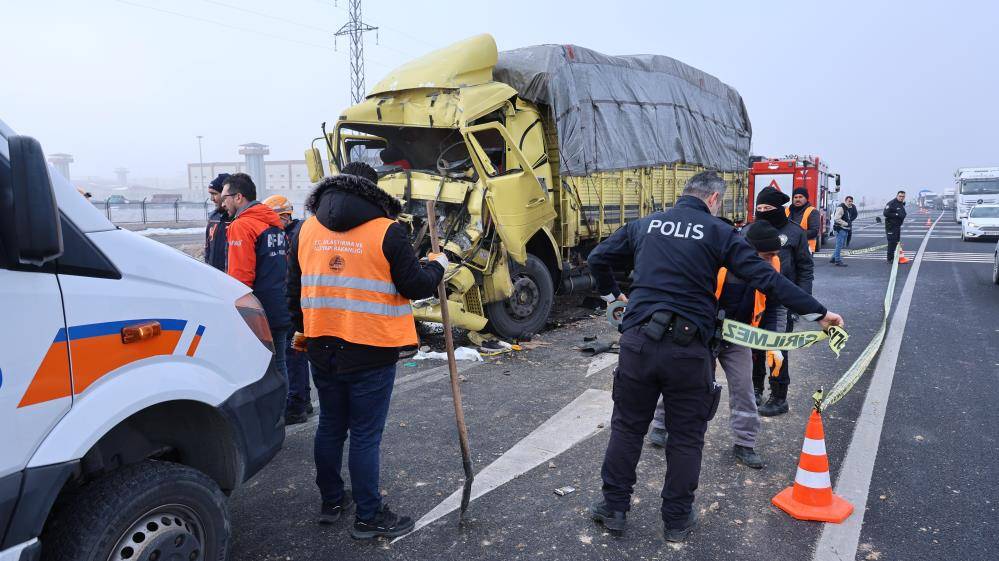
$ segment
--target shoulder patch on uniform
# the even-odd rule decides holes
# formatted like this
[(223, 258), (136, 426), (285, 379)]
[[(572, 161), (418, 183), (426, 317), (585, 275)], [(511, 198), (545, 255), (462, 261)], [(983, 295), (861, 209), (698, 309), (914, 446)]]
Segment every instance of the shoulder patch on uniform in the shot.
[(779, 234), (778, 238), (779, 238), (780, 243), (781, 247), (786, 246), (789, 240), (788, 236), (785, 234)]

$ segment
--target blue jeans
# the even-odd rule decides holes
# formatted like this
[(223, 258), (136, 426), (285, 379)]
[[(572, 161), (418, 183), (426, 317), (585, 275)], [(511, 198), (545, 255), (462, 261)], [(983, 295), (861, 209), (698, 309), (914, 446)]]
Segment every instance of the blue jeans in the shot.
[(842, 250), (845, 245), (850, 232), (844, 229), (836, 231), (836, 245), (830, 261), (834, 263), (842, 260), (841, 253)]
[(273, 341), (275, 365), (287, 384), (288, 378), (286, 356), (286, 345), (283, 343), (286, 342), (288, 330), (284, 329), (271, 329), (271, 333)]
[(379, 478), (380, 466), (380, 445), (387, 416), (396, 373), (395, 365), (346, 374), (336, 374), (334, 349), (325, 347), (320, 341), (310, 342), (308, 354), (313, 367), (313, 378), (319, 397), (320, 409), (319, 420), (315, 438), (314, 452), (317, 471), (316, 481), (324, 502), (336, 503), (344, 498), (344, 483), (341, 473), (344, 445), (349, 433), (349, 451), (348, 464), (354, 499), (357, 505), (356, 518), (362, 520), (369, 520), (375, 517), (381, 506)]
[(309, 376), (310, 371), (308, 358), (305, 352), (297, 351), (291, 348), (292, 339), (294, 334), (294, 330), (289, 330), (286, 343), (286, 359), (288, 383), (288, 395), (286, 409), (286, 414), (300, 414), (306, 412), (306, 408), (311, 400), (311, 390)]

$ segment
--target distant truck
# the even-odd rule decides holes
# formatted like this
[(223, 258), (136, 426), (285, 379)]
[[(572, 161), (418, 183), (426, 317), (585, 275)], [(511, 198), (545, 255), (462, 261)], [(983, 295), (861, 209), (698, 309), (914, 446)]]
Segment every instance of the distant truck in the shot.
[[(673, 205), (688, 178), (705, 169), (717, 170), (728, 184), (723, 211), (732, 220), (744, 220), (751, 125), (740, 94), (716, 78), (669, 57), (653, 55), (611, 57), (573, 45), (548, 45), (498, 53), (492, 36), (480, 35), (431, 53), (393, 71), (370, 91), (365, 101), (340, 113), (333, 130), (315, 139), (306, 154), (311, 179), (318, 182), (324, 174), (318, 142), (325, 144), (333, 174), (351, 161), (381, 162), (379, 187), (405, 201), (402, 220), (410, 224), (414, 246), (422, 253), (428, 250), (425, 201), (435, 201), (445, 250), (456, 264), (447, 272), (448, 308), (454, 325), (476, 331), (487, 329), (505, 338), (519, 338), (543, 329), (557, 292), (592, 291), (593, 281), (585, 265), (586, 255), (597, 243), (628, 222)], [(440, 321), (439, 301), (414, 302), (414, 316), (421, 321)]]
[(758, 192), (770, 185), (791, 196), (793, 189), (804, 186), (808, 191), (809, 202), (815, 207), (820, 217), (819, 234), (816, 244), (816, 250), (821, 249), (825, 239), (833, 234), (829, 224), (830, 212), (834, 207), (832, 195), (840, 191), (841, 175), (829, 171), (828, 164), (818, 156), (807, 156), (789, 155), (782, 158), (772, 158), (754, 157), (749, 170), (749, 188), (745, 203), (748, 216), (751, 221), (755, 214), (755, 200)]
[(944, 192), (941, 198), (941, 204), (943, 210), (955, 210), (956, 206), (956, 190), (952, 188), (944, 189)]
[(999, 167), (977, 167), (975, 168), (959, 168), (954, 174), (956, 186), (956, 204), (955, 221), (960, 222), (967, 217), (971, 208), (978, 204), (993, 204), (999, 202)]
[(937, 209), (940, 200), (940, 196), (928, 190), (921, 190), (918, 195), (917, 200), (917, 204), (920, 208), (927, 209)]

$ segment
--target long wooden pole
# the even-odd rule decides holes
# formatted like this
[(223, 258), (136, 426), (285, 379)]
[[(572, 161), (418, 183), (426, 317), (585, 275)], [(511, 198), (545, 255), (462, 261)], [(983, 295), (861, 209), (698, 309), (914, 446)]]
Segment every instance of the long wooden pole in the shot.
[[(443, 277), (438, 287), (438, 297), (440, 302), (441, 318), (443, 326), (455, 415), (458, 430), (462, 461), (465, 478), (459, 515), (459, 522), (463, 521), (463, 516), (469, 504), (472, 485), (474, 478), (471, 463), (467, 428), (463, 413), (461, 392), (454, 350), (454, 346), (448, 307), (445, 283)], [(436, 225), (435, 201), (426, 201), (427, 219), (428, 228), (431, 239), (431, 248), (434, 253), (441, 253), (439, 237)]]

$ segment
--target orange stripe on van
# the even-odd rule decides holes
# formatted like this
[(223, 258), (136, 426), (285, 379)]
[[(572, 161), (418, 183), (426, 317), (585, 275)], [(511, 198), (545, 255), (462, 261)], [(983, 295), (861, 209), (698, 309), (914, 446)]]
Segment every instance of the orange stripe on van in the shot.
[(67, 342), (65, 340), (53, 342), (50, 346), (20, 402), (18, 408), (72, 396), (72, 390), (70, 381)]

